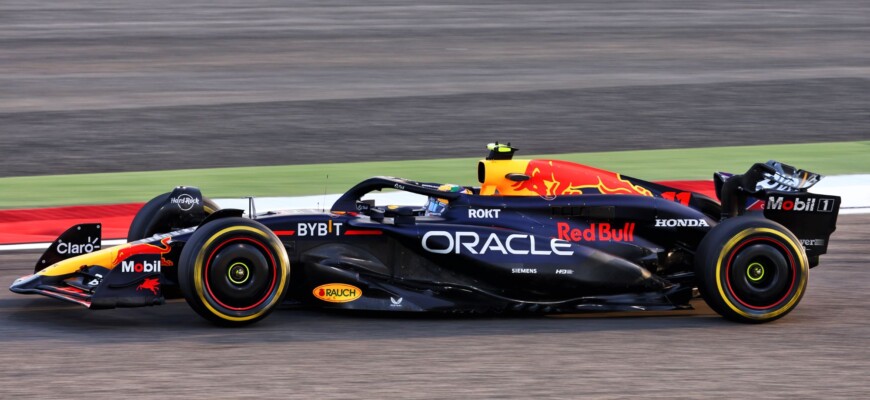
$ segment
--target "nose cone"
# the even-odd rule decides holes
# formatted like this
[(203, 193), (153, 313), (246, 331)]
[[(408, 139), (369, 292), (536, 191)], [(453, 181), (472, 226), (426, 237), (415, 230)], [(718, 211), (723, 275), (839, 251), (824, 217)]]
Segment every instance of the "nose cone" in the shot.
[(12, 284), (9, 289), (13, 292), (18, 293), (28, 293), (33, 291), (40, 283), (41, 278), (38, 274), (33, 274), (16, 279)]

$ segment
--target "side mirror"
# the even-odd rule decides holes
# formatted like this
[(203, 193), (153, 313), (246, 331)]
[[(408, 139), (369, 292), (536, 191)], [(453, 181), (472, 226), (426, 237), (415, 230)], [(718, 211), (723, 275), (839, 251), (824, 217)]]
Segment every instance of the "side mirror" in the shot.
[(505, 178), (511, 181), (516, 182), (521, 182), (529, 180), (531, 178), (527, 175), (518, 173), (509, 173), (505, 175)]

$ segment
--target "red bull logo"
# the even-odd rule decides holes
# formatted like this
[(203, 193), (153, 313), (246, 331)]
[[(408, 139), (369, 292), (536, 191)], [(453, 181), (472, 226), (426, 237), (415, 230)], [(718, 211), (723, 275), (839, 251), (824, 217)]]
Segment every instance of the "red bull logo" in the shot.
[(630, 222), (625, 224), (620, 228), (613, 227), (610, 223), (591, 223), (588, 228), (573, 228), (569, 223), (561, 222), (557, 224), (558, 239), (573, 242), (589, 242), (602, 241), (625, 242), (630, 242), (634, 241), (634, 235), (635, 223)]
[(524, 174), (530, 178), (528, 180), (512, 183), (512, 189), (517, 193), (509, 193), (514, 195), (535, 194), (547, 198), (554, 198), (561, 195), (599, 194), (618, 194), (652, 196), (651, 192), (647, 189), (622, 178), (620, 174), (569, 162), (549, 160), (529, 160)]
[(173, 262), (164, 258), (163, 255), (167, 254), (171, 251), (171, 247), (169, 244), (171, 240), (169, 236), (160, 241), (161, 246), (154, 245), (146, 243), (136, 244), (120, 249), (117, 254), (112, 264), (114, 266), (118, 265), (124, 260), (135, 255), (144, 255), (149, 254), (160, 255), (161, 257), (160, 264), (167, 266), (173, 266)]

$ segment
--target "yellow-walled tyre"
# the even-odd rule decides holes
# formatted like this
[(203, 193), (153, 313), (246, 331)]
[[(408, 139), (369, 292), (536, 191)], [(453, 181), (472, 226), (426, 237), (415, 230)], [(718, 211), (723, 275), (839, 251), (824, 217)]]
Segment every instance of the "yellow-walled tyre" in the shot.
[(180, 256), (178, 275), (180, 288), (188, 304), (200, 315), (217, 324), (225, 326), (243, 326), (263, 319), (281, 303), (287, 292), (290, 272), (289, 260), (284, 246), (272, 231), (258, 222), (242, 218), (232, 217), (211, 221), (197, 229), (185, 245)]
[(698, 287), (704, 299), (710, 307), (724, 317), (738, 322), (755, 323), (769, 322), (782, 317), (794, 309), (802, 297), (806, 289), (809, 271), (805, 250), (796, 237), (787, 229), (778, 223), (755, 216), (739, 216), (724, 221), (712, 229), (702, 241), (695, 256), (695, 271), (698, 281)]

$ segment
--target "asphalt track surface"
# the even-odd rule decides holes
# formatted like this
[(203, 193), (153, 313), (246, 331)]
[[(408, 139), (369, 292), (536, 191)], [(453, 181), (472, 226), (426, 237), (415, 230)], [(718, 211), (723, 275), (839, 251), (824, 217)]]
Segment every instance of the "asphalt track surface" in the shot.
[(735, 1), (702, 3), (681, 1), (375, 1), (169, 1), (106, 2), (87, 0), (56, 2), (21, 0), (0, 2), (0, 176), (327, 162), (480, 156), (483, 144), (495, 140), (511, 141), (527, 153), (542, 153), (867, 139), (870, 120), (870, 7), (865, 1)]
[[(864, 1), (735, 1), (721, 2), (649, 1), (421, 2), (147, 1), (116, 3), (82, 0), (59, 2), (8, 0), (0, 5), (0, 176), (480, 155), (481, 144), (501, 138), (534, 153), (869, 139), (870, 105), (870, 6)], [(18, 296), (0, 289), (0, 398), (243, 397), (303, 398), (592, 397), (821, 397), (864, 398), (870, 390), (870, 312), (868, 262), (869, 216), (843, 216), (822, 267), (812, 270), (809, 291), (794, 313), (772, 324), (750, 326), (726, 322), (703, 307), (687, 315), (548, 318), (433, 318), (377, 317), (282, 309), (261, 324), (242, 330), (217, 329), (202, 321), (182, 302), (155, 308), (93, 312), (45, 298)], [(35, 253), (0, 254), (0, 283), (29, 272)]]
[[(628, 313), (559, 317), (511, 318), (424, 318), (405, 316), (380, 316), (281, 309), (253, 327), (222, 330), (203, 321), (182, 301), (152, 308), (93, 311), (45, 298), (0, 292), (0, 397), (70, 398), (119, 398), (122, 393), (134, 397), (381, 398), (553, 397), (708, 398), (865, 398), (870, 386), (865, 379), (870, 371), (870, 257), (865, 249), (870, 237), (870, 216), (843, 216), (820, 267), (812, 269), (807, 293), (795, 311), (775, 323), (747, 325), (725, 321), (700, 302), (697, 311), (672, 313)], [(38, 253), (0, 254), (0, 282), (8, 282), (29, 272)]]

